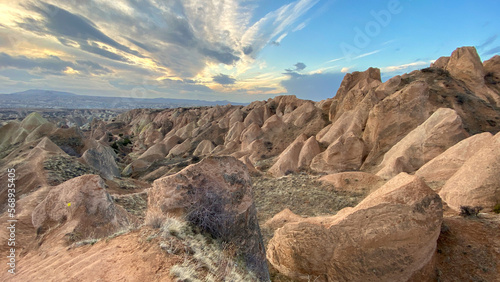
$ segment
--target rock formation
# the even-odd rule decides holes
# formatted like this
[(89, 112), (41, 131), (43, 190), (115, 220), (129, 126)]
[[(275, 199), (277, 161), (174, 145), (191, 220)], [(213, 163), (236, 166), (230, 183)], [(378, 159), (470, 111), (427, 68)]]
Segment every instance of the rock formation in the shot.
[(96, 238), (109, 235), (128, 225), (128, 220), (124, 210), (114, 205), (113, 201), (110, 196), (106, 191), (104, 182), (98, 175), (86, 175), (69, 180), (50, 190), (45, 199), (33, 210), (32, 217), (33, 226), (37, 229), (37, 233), (44, 233), (51, 227), (62, 224), (65, 231), (68, 235), (70, 241), (82, 240), (92, 236)]
[(269, 262), (282, 273), (292, 278), (304, 281), (311, 279), (319, 281), (406, 281), (417, 275), (430, 262), (436, 249), (436, 242), (440, 232), (442, 217), (442, 208), (441, 199), (421, 179), (402, 173), (374, 192), (354, 208), (347, 208), (339, 212), (336, 216), (328, 217), (308, 218), (286, 224), (276, 231), (268, 246), (267, 255)]
[(464, 163), (456, 172), (452, 177), (448, 179), (439, 194), (443, 200), (453, 209), (458, 211), (461, 206), (481, 206), (487, 211), (493, 210), (494, 206), (500, 203), (500, 174), (498, 173), (500, 170), (500, 133), (497, 133), (493, 138), (468, 159)]
[(180, 216), (185, 216), (190, 222), (216, 237), (233, 244), (238, 248), (240, 253), (244, 258), (246, 265), (251, 269), (263, 280), (269, 280), (267, 267), (265, 259), (265, 254), (251, 191), (251, 182), (246, 165), (232, 157), (209, 157), (196, 164), (190, 166), (176, 174), (159, 179), (154, 182), (148, 198), (148, 217), (158, 214)]

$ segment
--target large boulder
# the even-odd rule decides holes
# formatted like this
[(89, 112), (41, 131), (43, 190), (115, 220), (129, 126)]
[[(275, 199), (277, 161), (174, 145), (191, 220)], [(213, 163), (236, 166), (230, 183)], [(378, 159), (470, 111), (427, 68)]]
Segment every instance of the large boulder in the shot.
[[(423, 269), (427, 270), (436, 249), (437, 239), (440, 233), (442, 218), (442, 203), (439, 196), (417, 177), (402, 173), (372, 193), (354, 208), (346, 208), (334, 216), (307, 218), (286, 224), (277, 230), (268, 245), (267, 256), (270, 263), (280, 272), (292, 278), (304, 281), (382, 281), (407, 281), (422, 274)], [(434, 277), (427, 277), (430, 281)]]
[(147, 217), (166, 215), (184, 217), (193, 224), (198, 226), (203, 230), (224, 241), (234, 244), (238, 249), (248, 268), (254, 271), (261, 280), (269, 281), (269, 277), (263, 244), (257, 219), (256, 209), (252, 197), (252, 190), (251, 181), (246, 165), (232, 157), (209, 157), (196, 164), (191, 165), (174, 175), (167, 176), (155, 181), (149, 193)]
[(439, 193), (442, 199), (453, 209), (458, 211), (461, 206), (482, 206), (487, 211), (492, 210), (495, 205), (500, 204), (500, 133), (497, 133), (494, 137), (471, 157), (467, 160), (445, 184)]
[(103, 179), (97, 175), (84, 175), (67, 181), (51, 189), (44, 200), (32, 211), (32, 222), (38, 233), (43, 233), (61, 223), (64, 230), (63, 234), (67, 234), (70, 241), (81, 240), (91, 237), (96, 238), (110, 235), (129, 225), (125, 210), (115, 205), (111, 197), (106, 191)]
[(487, 131), (483, 133), (474, 135), (461, 141), (427, 163), (414, 173), (416, 175), (422, 177), (434, 190), (443, 186), (445, 181), (452, 177), (463, 164), (471, 157), (482, 148), (491, 142), (493, 135)]
[(463, 139), (467, 137), (468, 133), (464, 130), (461, 117), (453, 110), (446, 108), (440, 108), (435, 112), (423, 123), (413, 130), (394, 146), (386, 153), (380, 166), (380, 171), (376, 174), (388, 180), (401, 172), (413, 173), (426, 163)]

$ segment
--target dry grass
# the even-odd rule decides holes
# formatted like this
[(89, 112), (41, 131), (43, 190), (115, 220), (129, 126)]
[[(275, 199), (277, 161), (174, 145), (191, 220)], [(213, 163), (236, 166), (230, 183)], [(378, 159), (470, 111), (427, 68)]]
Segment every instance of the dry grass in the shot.
[(170, 273), (179, 281), (227, 281), (242, 282), (259, 281), (254, 275), (245, 269), (243, 262), (238, 260), (235, 255), (236, 251), (235, 247), (194, 232), (190, 225), (186, 221), (166, 216), (162, 221), (159, 238), (161, 236), (160, 245), (161, 249), (169, 254), (184, 255), (184, 261), (171, 268)]

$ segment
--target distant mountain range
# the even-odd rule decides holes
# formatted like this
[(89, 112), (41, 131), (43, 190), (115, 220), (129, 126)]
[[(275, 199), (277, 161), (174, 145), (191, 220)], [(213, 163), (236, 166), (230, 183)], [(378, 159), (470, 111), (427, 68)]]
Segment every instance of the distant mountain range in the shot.
[(189, 107), (206, 106), (225, 105), (229, 104), (236, 105), (247, 105), (244, 103), (235, 103), (228, 101), (215, 101), (193, 100), (183, 99), (153, 98), (149, 99), (143, 98), (113, 97), (77, 95), (72, 93), (46, 90), (27, 90), (27, 91), (8, 94), (0, 94), (0, 108), (42, 108), (65, 109), (125, 109), (148, 108), (161, 109), (166, 108)]

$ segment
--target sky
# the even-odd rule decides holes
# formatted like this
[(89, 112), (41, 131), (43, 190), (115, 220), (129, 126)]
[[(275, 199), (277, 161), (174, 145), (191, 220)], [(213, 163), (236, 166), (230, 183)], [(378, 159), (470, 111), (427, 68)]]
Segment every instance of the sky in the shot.
[(463, 46), (475, 46), (483, 61), (500, 54), (500, 16), (500, 1), (491, 0), (473, 1), (466, 0), (438, 1), (385, 0), (381, 1), (315, 0), (284, 1), (280, 0), (53, 0), (42, 1), (22, 0), (0, 0), (0, 93), (6, 94), (31, 89), (40, 89), (62, 91), (85, 95), (148, 98), (173, 98), (248, 102), (288, 94), (316, 101), (333, 97), (347, 72), (363, 71), (370, 67), (380, 67), (383, 81), (391, 77), (429, 66), (431, 62), (442, 56), (449, 56), (454, 49)]

